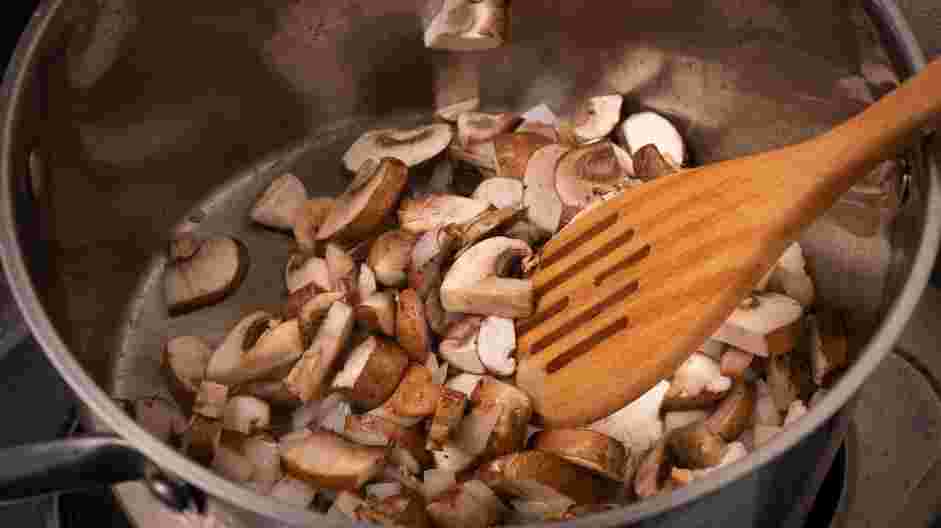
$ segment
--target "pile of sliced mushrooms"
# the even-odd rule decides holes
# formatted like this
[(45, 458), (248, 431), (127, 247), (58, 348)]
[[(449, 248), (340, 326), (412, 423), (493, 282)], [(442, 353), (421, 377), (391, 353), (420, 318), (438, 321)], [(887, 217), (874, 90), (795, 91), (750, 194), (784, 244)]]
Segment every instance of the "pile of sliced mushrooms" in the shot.
[[(587, 209), (625, 189), (682, 170), (688, 156), (682, 137), (669, 119), (650, 111), (621, 118), (622, 95), (605, 95), (587, 100), (580, 110), (563, 122), (544, 104), (525, 113), (484, 113), (465, 103), (459, 112), (438, 111), (435, 123), (411, 129), (385, 129), (366, 132), (349, 149), (342, 160), (352, 179), (340, 197), (309, 197), (303, 183), (289, 172), (274, 180), (250, 213), (256, 223), (293, 234), (297, 248), (285, 258), (285, 300), (279, 312), (252, 311), (234, 324), (220, 345), (211, 348), (201, 336), (178, 336), (167, 341), (162, 360), (177, 404), (153, 399), (135, 403), (135, 413), (149, 429), (224, 476), (284, 502), (349, 519), (395, 526), (478, 528), (539, 520), (561, 520), (610, 508), (681, 487), (747, 455), (806, 413), (849, 362), (842, 315), (814, 307), (815, 290), (800, 245), (794, 244), (722, 327), (668, 378), (619, 411), (583, 428), (542, 430), (533, 414), (530, 398), (513, 384), (516, 341), (515, 321), (531, 315), (535, 301), (530, 275), (539, 267), (540, 247)], [(175, 315), (220, 302), (239, 285), (250, 249), (230, 237), (199, 240), (187, 236), (173, 242), (165, 282), (168, 310)]]

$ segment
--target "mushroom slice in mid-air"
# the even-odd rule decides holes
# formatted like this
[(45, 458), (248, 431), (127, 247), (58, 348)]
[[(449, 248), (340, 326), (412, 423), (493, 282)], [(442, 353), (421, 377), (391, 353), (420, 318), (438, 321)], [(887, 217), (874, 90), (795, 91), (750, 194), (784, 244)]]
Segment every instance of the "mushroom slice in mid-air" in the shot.
[(336, 240), (353, 241), (374, 233), (382, 224), (393, 209), (406, 185), (408, 177), (408, 167), (398, 159), (385, 157), (378, 160), (368, 158), (358, 169), (356, 175), (345, 192), (337, 200), (330, 213), (321, 225), (317, 234), (317, 240)]
[(431, 20), (424, 34), (424, 43), (427, 48), (457, 51), (484, 50), (498, 47), (503, 44), (508, 25), (506, 8), (493, 1), (461, 0), (445, 0), (440, 10)]
[(800, 328), (797, 323), (803, 312), (802, 306), (796, 301), (784, 295), (774, 293), (755, 294), (739, 306), (711, 338), (736, 347), (758, 356), (765, 357), (771, 355), (789, 352), (796, 344)]
[(516, 208), (522, 204), (523, 194), (523, 181), (516, 179), (498, 177), (484, 180), (473, 193), (473, 198), (487, 203), (498, 209), (511, 207)]
[(368, 159), (395, 158), (410, 167), (415, 166), (437, 155), (447, 147), (453, 136), (450, 125), (439, 123), (408, 129), (395, 128), (374, 130), (364, 133), (349, 149), (343, 157), (344, 166), (351, 172), (357, 172)]
[(303, 252), (313, 252), (317, 246), (317, 235), (321, 225), (330, 214), (336, 203), (336, 199), (331, 197), (318, 197), (307, 200), (295, 214), (293, 230), (294, 236), (299, 248)]
[(315, 431), (303, 440), (289, 444), (286, 448), (282, 448), (281, 457), (287, 472), (296, 477), (318, 486), (344, 490), (358, 489), (381, 473), (386, 461), (386, 450), (382, 448), (358, 446), (331, 432)]
[(464, 146), (492, 140), (498, 134), (510, 132), (523, 120), (518, 114), (510, 113), (503, 113), (493, 114), (478, 112), (466, 112), (457, 118), (457, 141)]
[(513, 263), (514, 259), (523, 259), (533, 255), (530, 247), (524, 242), (506, 237), (493, 237), (482, 241), (466, 250), (455, 262), (446, 275), (441, 287), (441, 302), (447, 311), (483, 315), (496, 315), (511, 318), (527, 317), (532, 314), (534, 306), (533, 286), (530, 280), (501, 277)]
[(548, 139), (540, 134), (528, 133), (521, 133), (502, 134), (495, 137), (493, 141), (496, 163), (496, 173), (497, 177), (520, 180), (524, 179), (527, 166), (534, 153), (550, 143)]
[(628, 175), (620, 163), (610, 142), (604, 141), (577, 148), (568, 152), (559, 160), (555, 174), (556, 191), (566, 210), (563, 214), (564, 218), (572, 218), (574, 214), (585, 208), (605, 194), (618, 190), (625, 184)]
[(178, 239), (171, 244), (172, 257), (166, 268), (164, 279), (164, 293), (166, 304), (171, 315), (179, 315), (219, 302), (239, 287), (247, 271), (248, 265), (248, 254), (244, 246), (232, 237), (219, 237), (203, 241), (197, 241), (190, 238)]
[(660, 418), (661, 408), (665, 397), (670, 387), (670, 382), (663, 380), (656, 385), (647, 392), (623, 408), (608, 416), (591, 424), (590, 429), (614, 438), (625, 444), (633, 452), (640, 453), (645, 451), (663, 435), (663, 423)]
[(444, 359), (461, 371), (477, 374), (482, 374), (486, 372), (486, 368), (481, 361), (478, 352), (478, 337), (483, 318), (478, 316), (466, 316), (460, 320), (450, 325), (446, 331), (444, 338), (440, 343), (438, 351)]
[(512, 453), (496, 459), (478, 468), (476, 477), (502, 495), (530, 500), (547, 502), (564, 498), (568, 498), (579, 504), (586, 504), (602, 502), (606, 494), (604, 480), (590, 471), (567, 461), (557, 455), (543, 451), (533, 450)]
[(422, 233), (443, 227), (449, 224), (464, 224), (474, 219), (488, 208), (489, 204), (483, 201), (451, 194), (431, 194), (418, 198), (405, 199), (401, 205), (398, 214), (401, 228), (412, 233)]
[(572, 463), (588, 469), (608, 478), (619, 481), (624, 479), (624, 468), (628, 456), (623, 445), (614, 439), (591, 430), (568, 429), (557, 429), (537, 432), (530, 441), (534, 449), (555, 454)]
[(303, 184), (297, 177), (290, 173), (286, 173), (273, 180), (256, 203), (250, 214), (252, 220), (260, 224), (277, 229), (292, 230), (297, 213), (307, 200), (307, 191)]
[(355, 309), (355, 315), (356, 321), (365, 326), (367, 330), (384, 334), (394, 338), (396, 330), (396, 301), (393, 291), (382, 291), (375, 293), (363, 300)]
[(412, 252), (417, 240), (416, 234), (403, 230), (391, 230), (380, 235), (371, 246), (367, 262), (376, 274), (376, 280), (384, 286), (399, 288), (407, 285), (407, 273), (411, 260)]
[(416, 290), (412, 289), (407, 289), (399, 292), (397, 299), (396, 318), (396, 336), (398, 342), (413, 361), (422, 362), (426, 361), (428, 356), (431, 352), (432, 336), (425, 317), (424, 303)]
[(471, 480), (459, 484), (441, 494), (428, 504), (426, 509), (435, 526), (454, 528), (488, 528), (499, 523), (505, 512), (505, 508), (499, 499), (487, 485), (478, 480)]
[(607, 95), (589, 98), (576, 113), (574, 134), (579, 143), (588, 143), (602, 139), (613, 131), (620, 118), (621, 107), (623, 102), (623, 97), (618, 94)]
[(618, 134), (622, 143), (632, 156), (646, 145), (651, 144), (655, 145), (659, 153), (674, 166), (682, 166), (686, 157), (685, 147), (682, 137), (674, 125), (667, 119), (656, 113), (647, 111), (631, 115), (623, 121), (618, 130)]
[(345, 395), (354, 406), (365, 411), (379, 406), (392, 395), (401, 380), (408, 365), (409, 359), (405, 352), (395, 343), (372, 335), (352, 350), (343, 368), (333, 380), (332, 389)]
[(348, 304), (334, 301), (311, 344), (294, 366), (285, 381), (289, 388), (300, 400), (307, 402), (318, 397), (325, 387), (326, 379), (334, 370), (341, 354), (352, 333), (353, 323), (353, 310)]
[(202, 338), (191, 336), (180, 336), (168, 340), (164, 348), (162, 358), (162, 369), (168, 379), (168, 384), (173, 395), (181, 404), (188, 405), (193, 401), (194, 396), (206, 374), (207, 366), (212, 355), (212, 351)]

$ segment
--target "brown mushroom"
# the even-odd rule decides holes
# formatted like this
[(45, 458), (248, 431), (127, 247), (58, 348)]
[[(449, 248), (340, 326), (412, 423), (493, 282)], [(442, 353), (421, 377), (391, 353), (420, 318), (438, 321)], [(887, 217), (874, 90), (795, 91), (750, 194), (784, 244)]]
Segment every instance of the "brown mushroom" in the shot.
[(327, 377), (333, 373), (342, 351), (352, 333), (353, 321), (353, 310), (348, 304), (334, 301), (311, 344), (293, 368), (285, 381), (289, 388), (300, 400), (307, 402), (318, 397), (325, 388)]
[(478, 355), (478, 337), (483, 318), (478, 316), (467, 316), (449, 326), (441, 343), (438, 351), (445, 360), (462, 371), (478, 374), (484, 374), (486, 370)]
[(514, 321), (505, 317), (489, 316), (481, 323), (477, 341), (477, 352), (481, 362), (488, 371), (500, 376), (512, 376), (516, 369), (516, 361), (512, 356), (516, 348), (516, 337)]
[(507, 496), (546, 502), (567, 497), (577, 503), (594, 503), (603, 502), (606, 492), (606, 487), (602, 479), (590, 471), (569, 462), (549, 452), (532, 450), (512, 453), (496, 459), (480, 467), (476, 472), (476, 477), (498, 493)]
[(295, 214), (293, 230), (295, 239), (301, 251), (306, 252), (313, 252), (317, 247), (317, 235), (323, 223), (331, 213), (336, 203), (336, 199), (331, 197), (317, 197), (306, 201)]
[(666, 481), (671, 471), (671, 454), (667, 447), (667, 441), (665, 437), (654, 444), (642, 459), (637, 469), (634, 480), (634, 493), (641, 498), (649, 498), (659, 493), (665, 489)]
[(590, 97), (576, 112), (574, 132), (575, 137), (579, 143), (590, 143), (602, 139), (613, 131), (620, 118), (621, 107), (623, 102), (623, 97), (618, 94)]
[(561, 224), (563, 205), (556, 189), (556, 168), (560, 160), (571, 149), (565, 145), (546, 145), (532, 154), (524, 174), (524, 182), (525, 188), (523, 200), (528, 220), (545, 232), (551, 235), (557, 232)]
[(510, 132), (523, 120), (517, 113), (501, 113), (493, 114), (471, 111), (459, 115), (457, 119), (457, 141), (462, 145), (469, 145), (489, 141), (499, 134)]
[(437, 109), (435, 113), (435, 118), (439, 119), (446, 122), (456, 124), (459, 117), (464, 113), (476, 111), (480, 105), (480, 99), (476, 97), (460, 100)]
[(532, 415), (532, 403), (528, 395), (513, 385), (499, 381), (491, 376), (484, 376), (476, 386), (470, 398), (473, 405), (470, 414), (465, 420), (473, 420), (480, 416), (498, 412), (499, 417), (487, 443), (486, 456), (496, 457), (521, 450), (525, 444), (528, 424)]
[(641, 453), (650, 448), (663, 434), (663, 423), (660, 417), (661, 408), (670, 386), (669, 381), (663, 380), (644, 394), (621, 409), (602, 419), (590, 424), (589, 428), (618, 440), (625, 444), (631, 452)]
[(341, 434), (348, 439), (362, 445), (389, 448), (387, 457), (388, 461), (412, 475), (421, 474), (422, 468), (431, 464), (432, 458), (425, 446), (425, 435), (420, 426), (406, 427), (387, 420), (372, 414), (346, 416), (345, 429)]
[(306, 299), (300, 304), (293, 303), (291, 297), (285, 309), (285, 315), (290, 316), (295, 313), (300, 325), (304, 344), (308, 346), (313, 339), (317, 330), (333, 304), (339, 301), (343, 301), (346, 296), (340, 292), (326, 292), (316, 294)]
[(295, 319), (284, 321), (272, 318), (266, 312), (256, 312), (242, 319), (214, 352), (207, 367), (206, 378), (224, 384), (233, 385), (265, 377), (293, 362), (303, 354), (303, 347), (299, 321)]
[(663, 409), (667, 411), (699, 409), (706, 407), (719, 400), (732, 386), (731, 379), (722, 375), (719, 362), (703, 354), (694, 353), (680, 366), (674, 374), (670, 388), (663, 403)]
[(205, 380), (201, 382), (196, 395), (193, 407), (193, 413), (209, 418), (217, 419), (222, 415), (228, 396), (228, 387), (224, 385), (210, 381)]
[(238, 432), (247, 436), (268, 428), (271, 422), (271, 409), (267, 402), (253, 396), (239, 395), (228, 398), (221, 413), (221, 419), (224, 429)]
[(332, 286), (326, 262), (323, 258), (315, 257), (302, 253), (293, 253), (289, 258), (285, 268), (285, 284), (289, 295), (313, 285), (312, 291), (317, 293), (331, 290)]
[(727, 442), (731, 442), (738, 438), (745, 431), (752, 420), (756, 403), (756, 390), (754, 384), (740, 379), (705, 422), (708, 428)]
[(291, 444), (282, 450), (281, 455), (286, 471), (295, 477), (319, 486), (343, 490), (352, 490), (357, 489), (380, 474), (386, 462), (386, 450), (381, 448), (359, 446), (349, 442), (334, 433), (318, 431), (312, 433), (305, 439)]
[(260, 224), (276, 229), (289, 230), (293, 228), (297, 213), (307, 200), (307, 192), (303, 184), (297, 177), (290, 173), (285, 173), (272, 181), (253, 207), (250, 215), (252, 220)]
[(409, 361), (408, 356), (400, 347), (390, 341), (372, 335), (356, 347), (350, 354), (343, 368), (335, 377), (332, 384), (332, 390), (340, 392), (355, 406), (362, 410), (370, 410), (380, 405), (392, 395), (402, 378)]
[(180, 315), (219, 302), (238, 288), (247, 272), (249, 263), (247, 250), (240, 242), (230, 237), (220, 237), (198, 242), (189, 240), (195, 244), (195, 250), (191, 247), (185, 251), (176, 244), (177, 249), (173, 252), (178, 256), (169, 262), (164, 277), (164, 294), (170, 315)]
[(436, 408), (438, 395), (441, 387), (432, 381), (432, 373), (428, 368), (422, 365), (413, 363), (408, 367), (402, 380), (391, 397), (379, 407), (369, 413), (405, 427), (412, 427), (424, 418), (433, 414)]
[(237, 451), (221, 444), (216, 447), (211, 464), (211, 468), (224, 477), (235, 482), (246, 482), (251, 478), (254, 471), (254, 465), (243, 455)]
[(366, 161), (358, 168), (356, 176), (344, 194), (337, 198), (336, 204), (321, 225), (317, 234), (317, 240), (334, 240), (353, 241), (373, 233), (382, 225), (390, 211), (394, 208), (407, 182), (408, 169), (402, 160), (391, 158), (383, 158), (377, 161), (372, 159)]
[(441, 448), (451, 437), (463, 418), (468, 398), (463, 393), (447, 388), (442, 388), (439, 393), (435, 411), (430, 424), (427, 445), (428, 450)]
[(379, 160), (385, 158), (390, 158), (399, 160), (409, 167), (415, 166), (437, 155), (447, 147), (453, 136), (450, 126), (446, 124), (432, 124), (410, 129), (382, 129), (366, 132), (353, 144), (343, 157), (344, 166), (351, 172), (357, 172), (368, 159)]
[(721, 356), (720, 365), (720, 371), (722, 375), (735, 379), (740, 379), (744, 377), (755, 357), (754, 355), (734, 347), (727, 346)]
[(504, 514), (505, 508), (499, 499), (487, 485), (478, 480), (471, 480), (462, 483), (440, 495), (427, 505), (426, 511), (436, 526), (454, 528), (488, 528), (499, 523)]
[(325, 252), (325, 259), (332, 290), (338, 292), (348, 295), (352, 294), (356, 288), (355, 280), (356, 268), (355, 262), (349, 254), (343, 248), (332, 242), (327, 244)]
[(619, 127), (618, 134), (622, 143), (633, 157), (643, 146), (650, 144), (655, 145), (659, 152), (674, 166), (681, 166), (685, 161), (685, 147), (682, 137), (670, 121), (656, 113), (647, 111), (634, 114), (625, 119)]
[(395, 336), (396, 330), (396, 300), (394, 294), (390, 291), (377, 292), (365, 299), (355, 308), (355, 317), (356, 321), (362, 324), (367, 330), (384, 334), (391, 337)]
[(402, 229), (414, 233), (421, 233), (443, 227), (449, 224), (455, 224), (460, 225), (469, 222), (485, 211), (490, 206), (486, 202), (456, 195), (444, 194), (430, 194), (419, 198), (405, 199), (398, 211), (399, 221)]
[(534, 449), (554, 454), (576, 465), (583, 467), (608, 478), (619, 481), (624, 479), (624, 467), (629, 457), (622, 444), (614, 439), (600, 433), (588, 430), (568, 429), (559, 429), (541, 431), (534, 434), (529, 443)]
[(632, 157), (635, 176), (639, 179), (646, 182), (677, 172), (679, 169), (664, 158), (654, 144), (647, 144), (636, 151)]
[(513, 223), (519, 221), (523, 215), (524, 209), (512, 207), (508, 207), (500, 209), (491, 209), (483, 213), (477, 218), (467, 224), (461, 229), (460, 240), (462, 248), (467, 248)]
[(618, 190), (625, 185), (627, 174), (620, 163), (610, 142), (604, 141), (573, 149), (560, 158), (555, 173), (556, 190), (561, 201), (565, 207), (562, 217), (571, 219), (575, 213), (582, 210), (605, 194)]
[(424, 302), (414, 289), (407, 289), (399, 292), (397, 300), (396, 319), (396, 330), (397, 341), (413, 360), (420, 362), (426, 361), (431, 349), (431, 334), (425, 316)]
[(446, 275), (441, 287), (441, 298), (444, 308), (449, 311), (482, 315), (495, 315), (512, 318), (528, 317), (534, 309), (534, 299), (532, 282), (527, 279), (502, 278), (515, 259), (528, 258), (533, 252), (525, 242), (505, 237), (495, 237), (481, 241), (464, 252), (455, 262)]
[(498, 177), (523, 181), (527, 166), (534, 153), (551, 142), (540, 134), (524, 132), (525, 133), (500, 134), (493, 139), (496, 161), (496, 173)]
[(471, 198), (487, 203), (491, 206), (498, 209), (505, 208), (519, 208), (522, 203), (524, 186), (521, 179), (501, 178), (500, 177), (486, 179), (477, 187)]
[(417, 239), (415, 234), (402, 230), (392, 230), (384, 233), (378, 237), (371, 247), (367, 262), (374, 271), (378, 282), (387, 287), (404, 287), (407, 282), (407, 271), (411, 261), (412, 251)]
[(290, 410), (299, 407), (301, 403), (299, 399), (288, 388), (283, 379), (277, 380), (258, 380), (239, 385), (234, 388), (236, 395), (247, 395), (256, 397), (270, 403), (274, 408)]
[(220, 442), (222, 431), (222, 425), (220, 421), (202, 416), (198, 414), (194, 414), (184, 435), (183, 442), (183, 452), (190, 458), (203, 465), (211, 464), (216, 450)]
[(191, 404), (200, 384), (205, 377), (208, 363), (212, 355), (212, 351), (202, 338), (192, 336), (181, 336), (170, 339), (165, 345), (162, 357), (162, 370), (167, 377), (170, 390), (177, 401), (186, 406)]
[(492, 177), (496, 175), (496, 170), (497, 164), (495, 147), (493, 141), (489, 141), (467, 145), (460, 145), (455, 142), (448, 148), (448, 154), (454, 161), (463, 163), (468, 165), (485, 177)]
[(696, 422), (672, 432), (667, 439), (668, 446), (679, 466), (690, 469), (701, 469), (717, 465), (721, 460), (727, 443), (709, 428), (705, 422)]

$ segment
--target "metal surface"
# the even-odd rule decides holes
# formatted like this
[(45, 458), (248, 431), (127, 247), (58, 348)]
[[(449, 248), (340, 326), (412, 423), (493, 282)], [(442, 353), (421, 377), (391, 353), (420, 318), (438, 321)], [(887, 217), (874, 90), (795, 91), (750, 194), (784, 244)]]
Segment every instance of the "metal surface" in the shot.
[[(109, 392), (122, 397), (164, 391), (156, 362), (163, 339), (187, 331), (217, 339), (244, 310), (277, 306), (282, 298), (280, 272), (290, 240), (248, 224), (247, 210), (257, 193), (278, 173), (291, 168), (315, 194), (337, 193), (346, 181), (337, 159), (360, 131), (380, 124), (426, 119), (435, 101), (479, 88), (484, 108), (523, 108), (544, 101), (563, 112), (584, 95), (615, 91), (627, 94), (631, 109), (651, 106), (678, 121), (698, 163), (723, 159), (790, 143), (821, 132), (861, 108), (836, 88), (840, 79), (858, 72), (863, 61), (882, 57), (877, 35), (852, 3), (765, 1), (671, 1), (611, 3), (594, 10), (572, 2), (519, 2), (514, 7), (512, 46), (471, 59), (425, 50), (420, 43), (419, 1), (321, 3), (310, 0), (258, 3), (209, 0), (185, 5), (126, 0), (48, 1), (37, 14), (5, 77), (0, 156), (0, 237), (8, 279), (34, 334), (67, 381), (105, 426), (117, 432), (161, 466), (224, 500), (209, 504), (227, 523), (331, 524), (314, 515), (261, 497), (190, 462), (140, 429), (111, 402)], [(716, 512), (716, 497), (755, 492), (773, 496), (774, 459), (793, 452), (845, 404), (892, 347), (926, 283), (941, 232), (941, 208), (936, 169), (918, 155), (909, 199), (897, 221), (873, 238), (855, 237), (826, 219), (814, 225), (803, 239), (821, 296), (828, 304), (851, 309), (859, 357), (828, 397), (807, 416), (755, 454), (681, 490), (616, 511), (574, 521), (571, 526), (614, 526), (646, 519), (655, 526)], [(227, 303), (180, 318), (166, 318), (158, 287), (164, 242), (182, 217), (194, 223), (199, 233), (234, 233), (248, 246), (253, 262), (245, 283)], [(904, 75), (923, 65), (923, 58), (892, 2), (868, 2), (898, 70)], [(27, 178), (30, 152), (45, 160), (41, 186)], [(48, 249), (47, 257), (27, 261), (21, 246), (40, 239)], [(441, 83), (446, 70), (472, 72), (469, 83)]]

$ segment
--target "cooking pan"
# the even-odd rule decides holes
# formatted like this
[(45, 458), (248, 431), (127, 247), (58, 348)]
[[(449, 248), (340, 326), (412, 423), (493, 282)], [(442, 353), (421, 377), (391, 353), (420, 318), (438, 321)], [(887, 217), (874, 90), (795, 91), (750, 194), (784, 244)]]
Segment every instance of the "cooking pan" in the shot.
[[(426, 51), (421, 42), (421, 26), (426, 7), (420, 0), (248, 2), (235, 1), (53, 0), (40, 5), (4, 77), (0, 164), (0, 240), (7, 279), (35, 339), (88, 409), (86, 421), (103, 435), (0, 452), (2, 498), (11, 499), (94, 483), (143, 478), (168, 505), (193, 512), (206, 508), (199, 489), (228, 524), (331, 526), (332, 521), (253, 493), (186, 459), (138, 427), (114, 400), (167, 393), (159, 368), (159, 351), (166, 338), (191, 333), (217, 340), (246, 310), (277, 307), (284, 300), (280, 275), (291, 239), (250, 224), (246, 211), (271, 179), (289, 169), (302, 178), (312, 194), (338, 194), (348, 180), (337, 161), (358, 134), (371, 127), (426, 122), (435, 106), (477, 94), (484, 108), (521, 110), (544, 101), (563, 112), (585, 96), (615, 91), (626, 94), (629, 110), (654, 108), (678, 123), (698, 164), (790, 144), (827, 129), (864, 107), (853, 87), (861, 72), (872, 73), (865, 86), (875, 92), (923, 67), (924, 58), (892, 1), (795, 3), (782, 0), (643, 1), (589, 4), (562, 0), (514, 3), (509, 44), (495, 51), (465, 55)], [(854, 365), (808, 415), (747, 458), (679, 490), (623, 508), (568, 522), (572, 526), (658, 525), (706, 522), (705, 509), (727, 499), (774, 504), (773, 469), (801, 452), (810, 465), (824, 452), (814, 443), (893, 346), (925, 286), (941, 233), (941, 198), (937, 186), (938, 171), (918, 137), (903, 161), (907, 175), (893, 183), (899, 206), (866, 230), (834, 213), (811, 227), (802, 240), (824, 303), (851, 312)], [(252, 261), (244, 285), (226, 302), (183, 317), (168, 317), (159, 289), (167, 239), (184, 226), (202, 234), (233, 234), (247, 246)], [(747, 481), (764, 483), (746, 499), (741, 486)]]

